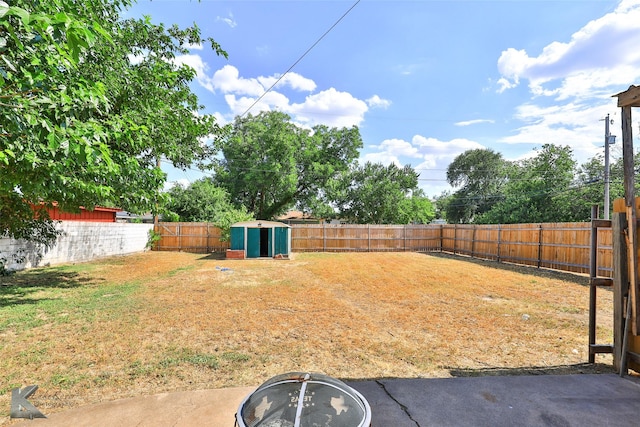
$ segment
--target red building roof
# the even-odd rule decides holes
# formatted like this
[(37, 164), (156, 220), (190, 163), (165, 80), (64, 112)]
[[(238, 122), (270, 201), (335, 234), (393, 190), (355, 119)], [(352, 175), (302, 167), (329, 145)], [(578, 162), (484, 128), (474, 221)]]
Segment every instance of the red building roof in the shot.
[(59, 220), (91, 222), (116, 222), (116, 212), (120, 211), (123, 209), (100, 207), (95, 207), (93, 211), (80, 207), (80, 213), (69, 213), (60, 211), (56, 203), (52, 208), (47, 208), (49, 215), (52, 220)]

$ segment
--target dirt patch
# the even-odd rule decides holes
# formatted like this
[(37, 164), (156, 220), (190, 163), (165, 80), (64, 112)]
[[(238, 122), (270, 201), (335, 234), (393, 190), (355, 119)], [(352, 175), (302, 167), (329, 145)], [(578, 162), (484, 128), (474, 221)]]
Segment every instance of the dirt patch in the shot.
[[(411, 253), (296, 254), (291, 260), (259, 260), (227, 261), (218, 257), (184, 253), (150, 252), (101, 262), (29, 271), (1, 280), (0, 295), (0, 372), (9, 373), (0, 385), (0, 424), (9, 423), (10, 388), (34, 384), (41, 386), (31, 400), (44, 414), (106, 400), (171, 391), (257, 385), (274, 375), (289, 371), (316, 371), (344, 379), (399, 378), (551, 373), (610, 372), (611, 356), (597, 356), (598, 365), (587, 365), (588, 277), (451, 257)], [(598, 343), (611, 343), (612, 292), (599, 290)]]

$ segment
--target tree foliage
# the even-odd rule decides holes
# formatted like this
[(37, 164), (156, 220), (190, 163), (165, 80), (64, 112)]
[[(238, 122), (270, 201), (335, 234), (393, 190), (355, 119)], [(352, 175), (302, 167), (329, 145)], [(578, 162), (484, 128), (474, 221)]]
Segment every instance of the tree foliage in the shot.
[(396, 223), (405, 224), (412, 222), (427, 223), (435, 216), (434, 208), (430, 202), (417, 187), (418, 175), (409, 164), (401, 168), (393, 164), (386, 166), (379, 163), (368, 162), (363, 165), (357, 165), (342, 177), (338, 184), (333, 188), (332, 193), (338, 212), (339, 217), (351, 222), (366, 224), (392, 224)]
[(503, 159), (502, 155), (490, 149), (473, 149), (465, 152), (456, 157), (447, 169), (447, 180), (451, 186), (459, 188), (451, 197), (447, 207), (446, 215), (451, 223), (464, 223), (473, 222), (475, 217), (486, 212), (501, 199), (501, 191), (506, 182), (506, 172), (510, 163)]
[(235, 208), (230, 202), (228, 193), (223, 189), (216, 186), (211, 178), (204, 178), (194, 182), (186, 188), (180, 185), (176, 185), (169, 190), (169, 200), (166, 207), (169, 213), (168, 217), (173, 218), (177, 221), (192, 222), (211, 222), (223, 230), (223, 241), (228, 239), (230, 226), (236, 222), (245, 221), (254, 219), (252, 215), (246, 211), (245, 207)]
[[(478, 172), (491, 169), (480, 167), (485, 157), (477, 155), (485, 150), (471, 150), (460, 155), (448, 168), (448, 177), (451, 184), (460, 186), (460, 190), (453, 193), (446, 192), (436, 198), (437, 214), (450, 222), (503, 223), (556, 222), (578, 222), (590, 220), (592, 205), (598, 205), (600, 209), (599, 215), (603, 217), (604, 197), (604, 160), (602, 155), (597, 155), (579, 166), (573, 158), (571, 148), (548, 144), (542, 146), (534, 157), (518, 162), (499, 162), (498, 186), (489, 191), (483, 190), (494, 185), (490, 176)], [(623, 180), (623, 159), (618, 156), (610, 164), (610, 201), (624, 197)], [(475, 202), (481, 198), (476, 195), (485, 193), (488, 209), (480, 213)], [(640, 154), (635, 154), (635, 170), (640, 169)], [(635, 181), (636, 192), (640, 191), (640, 182)]]
[[(4, 2), (0, 2), (0, 88), (0, 135), (2, 143), (0, 147), (0, 229), (2, 233), (17, 238), (23, 238), (46, 244), (51, 243), (57, 233), (44, 208), (40, 203), (42, 196), (68, 184), (68, 177), (59, 177), (54, 174), (61, 161), (74, 162), (81, 158), (89, 159), (89, 169), (103, 158), (107, 168), (111, 166), (110, 158), (104, 157), (99, 134), (94, 139), (91, 130), (96, 124), (88, 120), (71, 127), (66, 115), (80, 109), (98, 109), (107, 106), (103, 87), (89, 82), (69, 82), (68, 73), (76, 66), (81, 52), (100, 36), (104, 36), (104, 31), (98, 24), (90, 25), (76, 18), (72, 11), (65, 10), (61, 1), (55, 0), (34, 10), (32, 2), (18, 2), (10, 7)], [(90, 8), (92, 14), (109, 13), (96, 8)], [(34, 213), (31, 206), (39, 207)]]
[[(575, 180), (571, 190), (561, 194), (563, 207), (562, 218), (566, 221), (589, 221), (591, 217), (591, 209), (593, 205), (598, 205), (600, 218), (604, 216), (604, 188), (605, 184), (604, 173), (604, 160), (602, 155), (598, 155), (581, 165), (577, 170)], [(623, 160), (621, 157), (610, 163), (609, 185), (610, 215), (613, 207), (612, 201), (619, 198), (624, 198), (623, 173)], [(634, 159), (635, 165), (634, 170), (638, 170), (640, 166), (640, 154), (636, 154)], [(636, 178), (635, 183), (635, 194), (639, 194), (640, 184)]]
[(419, 189), (414, 189), (410, 197), (407, 197), (400, 202), (398, 217), (396, 222), (402, 224), (429, 224), (435, 217), (435, 207), (430, 199), (426, 197), (423, 190)]
[[(120, 207), (132, 212), (155, 210), (165, 178), (157, 163), (161, 157), (182, 168), (210, 155), (201, 139), (221, 133), (212, 116), (195, 114), (199, 108), (196, 97), (188, 87), (195, 74), (189, 67), (175, 65), (175, 55), (186, 52), (187, 43), (204, 43), (197, 26), (183, 30), (151, 24), (149, 19), (121, 20), (120, 11), (131, 3), (126, 0), (51, 0), (47, 1), (21, 0), (10, 6), (0, 1), (0, 88), (0, 132), (2, 139), (0, 150), (0, 230), (13, 237), (36, 239), (52, 226), (44, 210), (29, 216), (30, 206), (46, 206), (56, 201), (62, 210), (74, 211), (83, 206), (90, 209), (97, 205)], [(222, 55), (226, 55), (214, 41), (210, 40), (212, 49)]]
[[(591, 217), (591, 208), (595, 204), (604, 209), (604, 164), (602, 156), (597, 156), (576, 168), (574, 179), (568, 190), (557, 193), (554, 197), (558, 211), (556, 214), (558, 218), (558, 222), (572, 222), (589, 221)], [(616, 197), (613, 191), (610, 196), (610, 200)]]
[(478, 218), (478, 223), (502, 223), (506, 224), (515, 223), (553, 222), (564, 221), (559, 215), (563, 210), (562, 194), (570, 190), (574, 178), (576, 163), (572, 156), (572, 150), (567, 146), (563, 147), (549, 144), (544, 144), (536, 156), (522, 161), (510, 168), (507, 182), (504, 188), (504, 199), (497, 203), (487, 212)]
[(289, 116), (281, 112), (272, 111), (244, 117), (237, 117), (231, 130), (227, 137), (219, 141), (219, 147), (224, 157), (215, 165), (216, 183), (227, 190), (236, 206), (243, 206), (260, 219), (270, 219), (295, 206), (305, 210), (319, 210), (323, 208), (322, 194), (329, 181), (345, 171), (358, 155), (358, 151), (362, 146), (362, 141), (357, 127), (339, 129), (316, 125), (310, 130), (300, 128), (291, 122)]

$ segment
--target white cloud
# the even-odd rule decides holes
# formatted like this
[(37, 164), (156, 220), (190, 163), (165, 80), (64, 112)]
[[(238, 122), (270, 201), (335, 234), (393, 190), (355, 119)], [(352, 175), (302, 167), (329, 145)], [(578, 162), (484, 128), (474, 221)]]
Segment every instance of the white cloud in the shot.
[(382, 150), (385, 152), (400, 156), (407, 157), (420, 157), (418, 148), (411, 143), (400, 139), (387, 139), (375, 148)]
[[(344, 127), (359, 126), (364, 120), (364, 115), (368, 112), (370, 107), (379, 107), (386, 108), (391, 102), (374, 95), (365, 101), (357, 98), (349, 93), (332, 88), (308, 95), (298, 102), (288, 96), (294, 97), (301, 92), (313, 92), (317, 86), (313, 80), (293, 72), (286, 74), (273, 89), (265, 93), (278, 79), (279, 75), (246, 78), (241, 76), (239, 70), (231, 65), (226, 65), (215, 71), (211, 77), (208, 66), (199, 55), (192, 54), (179, 56), (175, 62), (179, 64), (187, 64), (195, 69), (198, 83), (213, 93), (222, 94), (230, 110), (227, 120), (231, 120), (234, 116), (244, 114), (251, 107), (250, 113), (256, 114), (262, 111), (278, 110), (289, 114), (298, 125), (309, 128), (320, 123), (332, 127)], [(261, 97), (260, 101), (256, 102)]]
[(612, 134), (619, 133), (620, 121), (616, 111), (611, 109), (611, 103), (598, 103), (591, 105), (579, 102), (573, 102), (543, 107), (533, 104), (525, 104), (518, 107), (516, 113), (515, 118), (523, 122), (522, 126), (515, 130), (513, 135), (502, 138), (500, 142), (511, 144), (535, 144), (539, 146), (546, 144), (553, 144), (572, 147), (574, 158), (581, 164), (601, 152), (604, 144), (604, 124), (602, 120), (609, 112), (614, 123), (610, 130)]
[(384, 99), (381, 98), (377, 95), (375, 95), (366, 100), (366, 101), (369, 107), (374, 108), (381, 108), (385, 109), (389, 107), (391, 105), (391, 101)]
[(218, 125), (223, 126), (229, 123), (231, 123), (231, 120), (230, 120), (221, 113), (220, 112), (216, 112), (212, 114), (215, 118)]
[(376, 146), (371, 146), (372, 151), (362, 156), (361, 161), (379, 162), (386, 165), (393, 163), (399, 166), (410, 164), (420, 175), (420, 185), (428, 195), (435, 196), (450, 188), (446, 180), (446, 170), (449, 164), (460, 154), (471, 149), (486, 148), (475, 141), (460, 138), (444, 141), (419, 135), (415, 135), (410, 141), (399, 139), (388, 139)]
[[(316, 83), (312, 80), (304, 77), (294, 72), (290, 72), (283, 76), (275, 87), (276, 88), (281, 88), (287, 86), (295, 90), (302, 91), (311, 92), (316, 89)], [(258, 81), (267, 89), (274, 85), (281, 75), (273, 75), (275, 76), (263, 77), (258, 77)]]
[(446, 168), (451, 161), (458, 155), (465, 151), (472, 149), (484, 148), (482, 145), (474, 141), (463, 138), (457, 138), (447, 141), (443, 141), (433, 138), (429, 138), (419, 135), (415, 135), (412, 140), (412, 144), (416, 146), (424, 159), (423, 165), (430, 165), (434, 167), (442, 167)]
[(490, 119), (473, 119), (475, 120), (461, 121), (456, 123), (453, 125), (463, 127), (478, 124), (487, 123), (491, 123), (489, 124), (495, 123), (495, 121)]
[[(286, 95), (274, 89), (265, 94), (266, 90), (277, 81), (278, 76), (247, 78), (241, 77), (238, 68), (226, 64), (222, 69), (216, 71), (211, 79), (212, 89), (223, 93), (233, 116), (244, 114), (250, 107), (252, 115), (262, 111), (279, 110), (291, 115), (294, 121), (306, 128), (320, 123), (337, 127), (357, 125), (363, 120), (363, 115), (367, 108), (363, 101), (357, 100), (347, 93), (339, 92), (332, 88), (306, 97), (303, 103), (292, 103)], [(296, 91), (313, 91), (316, 86), (315, 82), (296, 73), (291, 73), (282, 78), (275, 88), (290, 88)], [(255, 101), (262, 96), (259, 102)]]
[(225, 65), (224, 67), (214, 73), (213, 78), (211, 79), (214, 89), (226, 94), (231, 93), (258, 97), (265, 92), (265, 87), (260, 83), (258, 79), (246, 79), (239, 76), (239, 71), (236, 67), (229, 65)]
[(582, 163), (603, 152), (604, 136), (604, 126), (602, 120), (607, 114), (611, 114), (618, 124), (610, 129), (612, 133), (619, 133), (619, 122), (615, 116), (617, 109), (612, 95), (625, 89), (640, 78), (640, 0), (622, 0), (614, 11), (589, 22), (574, 33), (568, 41), (555, 41), (548, 44), (538, 56), (530, 56), (525, 50), (512, 48), (503, 51), (498, 61), (498, 68), (502, 77), (497, 82), (499, 92), (514, 88), (522, 82), (526, 82), (532, 96), (531, 100), (517, 108), (513, 118), (523, 123), (512, 134), (501, 139), (501, 143), (516, 144), (553, 144), (570, 146), (577, 161)]
[(499, 83), (503, 89), (516, 87), (519, 83), (520, 76), (525, 75), (527, 70), (535, 60), (529, 57), (525, 50), (517, 50), (513, 48), (508, 48), (507, 50), (502, 52), (498, 60), (498, 70), (503, 77), (499, 80)]
[(514, 88), (518, 86), (519, 84), (519, 79), (516, 75), (513, 82), (508, 79), (503, 77), (498, 80), (497, 83), (499, 87), (498, 87), (497, 91), (498, 93), (502, 93), (506, 90)]
[(503, 51), (498, 61), (498, 69), (502, 77), (498, 80), (499, 92), (515, 87), (523, 80), (527, 80), (532, 94), (540, 96), (555, 96), (559, 99), (566, 99), (573, 96), (579, 96), (592, 91), (610, 87), (626, 82), (634, 81), (640, 78), (640, 27), (640, 0), (626, 0), (621, 2), (615, 11), (588, 23), (582, 28), (574, 33), (568, 42), (555, 41), (547, 45), (538, 56), (530, 56), (525, 50), (512, 48)]
[(197, 44), (188, 44), (184, 45), (184, 47), (190, 50), (203, 50), (203, 45), (199, 43)]
[(446, 179), (446, 170), (453, 160), (459, 155), (468, 150), (487, 148), (474, 141), (462, 138), (457, 138), (447, 141), (443, 141), (433, 138), (428, 138), (418, 135), (413, 137), (413, 143), (418, 146), (421, 153), (423, 153), (423, 162), (414, 166), (414, 168), (420, 175), (420, 182), (421, 186), (426, 193), (432, 197), (441, 194), (444, 190), (452, 190)]
[(246, 112), (251, 108), (250, 113), (255, 115), (263, 111), (279, 110), (285, 112), (289, 109), (288, 105), (290, 100), (283, 95), (273, 91), (268, 93), (256, 103), (257, 97), (249, 97), (245, 96), (237, 97), (233, 94), (226, 94), (224, 97), (231, 111), (231, 116), (233, 117), (244, 114)]
[(209, 90), (213, 92), (214, 90), (214, 86), (212, 80), (208, 77), (207, 72), (209, 69), (208, 65), (204, 62), (201, 56), (196, 54), (189, 54), (187, 55), (182, 55), (178, 56), (174, 59), (174, 63), (177, 65), (185, 64), (193, 68), (196, 72), (196, 78), (199, 84)]
[(234, 18), (233, 14), (230, 11), (226, 17), (218, 16), (216, 18), (216, 22), (223, 22), (229, 26), (230, 28), (234, 28), (238, 25)]
[(307, 96), (303, 103), (292, 104), (287, 112), (293, 115), (295, 120), (307, 125), (323, 124), (333, 127), (345, 127), (358, 126), (364, 119), (364, 114), (368, 111), (368, 107), (365, 102), (354, 97), (350, 93), (338, 91), (334, 88), (330, 88), (319, 93)]

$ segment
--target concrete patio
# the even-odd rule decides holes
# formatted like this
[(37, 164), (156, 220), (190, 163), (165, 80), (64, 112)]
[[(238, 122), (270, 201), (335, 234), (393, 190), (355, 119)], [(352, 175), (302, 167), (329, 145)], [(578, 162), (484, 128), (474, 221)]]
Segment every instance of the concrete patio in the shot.
[[(372, 427), (480, 426), (625, 426), (640, 425), (640, 380), (636, 377), (620, 377), (614, 374), (578, 374), (571, 375), (496, 376), (437, 379), (384, 379), (346, 382), (366, 397), (372, 409)], [(64, 412), (52, 414), (46, 419), (37, 419), (11, 424), (16, 427), (59, 426), (125, 427), (130, 426), (184, 426), (233, 427), (235, 419), (234, 415), (243, 399), (256, 388), (253, 387), (233, 388), (170, 393), (126, 399), (77, 408)]]

